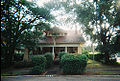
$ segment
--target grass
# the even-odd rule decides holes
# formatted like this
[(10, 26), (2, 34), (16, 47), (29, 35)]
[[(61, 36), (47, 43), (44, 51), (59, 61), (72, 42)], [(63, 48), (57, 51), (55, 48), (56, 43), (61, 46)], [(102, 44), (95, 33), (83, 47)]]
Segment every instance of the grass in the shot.
[(101, 75), (120, 75), (120, 72), (118, 71), (106, 71), (102, 72), (95, 72), (98, 73)]
[(88, 64), (86, 68), (88, 70), (90, 70), (88, 71), (92, 73), (93, 72), (97, 74), (104, 75), (120, 75), (120, 66), (112, 65), (106, 65), (99, 62), (95, 61), (89, 59), (88, 62)]
[[(95, 69), (99, 68), (97, 69), (102, 68), (120, 68), (119, 66), (111, 65), (106, 65), (101, 63), (97, 61), (94, 61), (89, 59), (88, 62), (87, 68), (89, 69), (90, 68), (97, 68)], [(119, 62), (118, 64), (120, 64)]]
[(102, 64), (102, 63), (95, 61), (89, 59), (88, 62), (87, 68), (89, 69), (90, 68), (108, 68), (108, 66)]
[(21, 73), (19, 72), (9, 73), (8, 72), (0, 74), (3, 76), (12, 76), (21, 75)]
[(1, 73), (2, 76), (12, 76), (23, 75), (30, 74), (30, 73), (18, 72), (4, 72), (6, 73)]

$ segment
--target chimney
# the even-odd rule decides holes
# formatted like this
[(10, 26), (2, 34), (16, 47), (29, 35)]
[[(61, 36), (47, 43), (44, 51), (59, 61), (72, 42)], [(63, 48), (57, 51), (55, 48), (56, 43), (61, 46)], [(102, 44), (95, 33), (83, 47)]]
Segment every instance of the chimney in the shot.
[(75, 25), (75, 33), (78, 34), (77, 27), (77, 25)]

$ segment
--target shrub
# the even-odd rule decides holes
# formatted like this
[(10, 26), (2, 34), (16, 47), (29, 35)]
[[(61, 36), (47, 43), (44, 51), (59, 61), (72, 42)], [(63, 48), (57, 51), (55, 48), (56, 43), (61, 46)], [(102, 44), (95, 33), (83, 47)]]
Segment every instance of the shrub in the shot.
[(43, 56), (34, 56), (30, 59), (32, 59), (32, 62), (34, 66), (41, 65), (41, 64), (45, 65), (46, 63), (46, 58)]
[(43, 56), (45, 56), (47, 61), (46, 64), (46, 68), (51, 67), (53, 63), (53, 57), (52, 53), (45, 53), (45, 55)]
[(59, 59), (60, 69), (62, 67), (62, 63), (60, 61), (63, 55), (69, 54), (65, 52), (59, 52), (58, 55)]
[(31, 73), (34, 74), (40, 74), (44, 72), (45, 72), (45, 67), (41, 66), (35, 66), (31, 69)]
[(61, 59), (62, 69), (64, 74), (79, 74), (83, 73), (87, 64), (87, 56), (85, 55), (75, 55), (71, 54), (68, 54), (64, 55)]
[(68, 53), (64, 52), (59, 52), (58, 54), (60, 61), (61, 59), (61, 57), (66, 54)]
[(45, 72), (46, 60), (47, 59), (43, 56), (33, 56), (32, 58), (32, 62), (34, 66), (33, 67), (31, 70), (31, 73), (34, 74), (40, 74), (44, 72)]
[(89, 52), (87, 50), (83, 50), (82, 53), (83, 54), (84, 54), (88, 57)]
[(23, 59), (24, 54), (15, 54), (14, 57), (14, 61), (22, 61)]

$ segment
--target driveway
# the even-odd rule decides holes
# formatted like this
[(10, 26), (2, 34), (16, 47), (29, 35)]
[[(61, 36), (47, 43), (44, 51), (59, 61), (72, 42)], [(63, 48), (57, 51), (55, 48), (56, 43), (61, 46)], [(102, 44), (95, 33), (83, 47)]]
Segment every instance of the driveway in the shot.
[(38, 75), (25, 75), (23, 76), (3, 76), (1, 77), (1, 81), (120, 81), (120, 75), (66, 75), (60, 76), (46, 75), (42, 76)]

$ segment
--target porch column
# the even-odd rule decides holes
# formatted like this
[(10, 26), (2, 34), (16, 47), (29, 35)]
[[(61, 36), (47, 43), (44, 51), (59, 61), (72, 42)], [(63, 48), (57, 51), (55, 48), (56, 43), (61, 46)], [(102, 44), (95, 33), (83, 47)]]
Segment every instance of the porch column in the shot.
[(79, 46), (78, 49), (78, 54), (82, 54), (81, 46)]
[(67, 47), (65, 47), (65, 51), (67, 54)]
[(52, 48), (53, 60), (55, 59), (54, 47), (54, 45)]
[(40, 47), (40, 51), (43, 55), (43, 47)]
[(52, 53), (54, 56), (54, 47), (52, 47)]
[(41, 52), (43, 50), (42, 46), (41, 48), (40, 46)]

